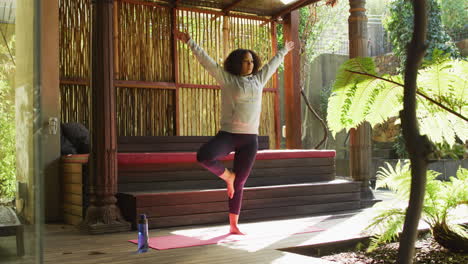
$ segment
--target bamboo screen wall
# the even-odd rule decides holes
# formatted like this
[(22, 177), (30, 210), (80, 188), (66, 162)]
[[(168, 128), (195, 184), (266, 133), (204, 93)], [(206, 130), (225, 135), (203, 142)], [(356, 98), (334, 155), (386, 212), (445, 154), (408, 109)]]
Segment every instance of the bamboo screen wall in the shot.
[[(119, 135), (140, 135), (155, 136), (178, 135), (182, 136), (195, 135), (214, 135), (220, 128), (220, 88), (212, 77), (201, 67), (185, 44), (173, 40), (171, 33), (176, 25), (180, 30), (189, 32), (192, 38), (216, 61), (221, 64), (227, 52), (238, 47), (255, 50), (265, 64), (274, 54), (271, 23), (266, 24), (260, 19), (254, 19), (237, 16), (231, 16), (226, 19), (218, 12), (180, 8), (176, 10), (150, 2), (122, 0), (114, 2), (114, 61), (117, 114), (117, 130)], [(89, 58), (89, 30), (90, 0), (60, 0), (60, 57), (62, 122), (80, 122), (89, 127), (90, 123)], [(263, 96), (260, 135), (270, 135), (270, 148), (276, 147), (279, 114), (278, 95), (276, 87), (276, 78), (268, 83)]]
[(91, 115), (90, 111), (89, 70), (90, 63), (89, 59), (90, 45), (89, 39), (90, 29), (89, 16), (90, 12), (89, 8), (90, 0), (59, 0), (59, 18), (60, 22), (59, 35), (60, 48), (59, 65), (61, 83), (60, 88), (61, 97), (60, 101), (61, 107), (61, 121), (65, 123), (68, 122), (79, 122), (89, 128), (91, 124), (90, 119)]

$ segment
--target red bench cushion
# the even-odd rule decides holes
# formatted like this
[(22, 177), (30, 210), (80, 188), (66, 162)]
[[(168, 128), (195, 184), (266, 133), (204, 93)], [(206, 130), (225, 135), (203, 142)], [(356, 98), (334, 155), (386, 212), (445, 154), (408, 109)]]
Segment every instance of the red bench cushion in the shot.
[[(118, 164), (122, 165), (139, 164), (171, 163), (189, 163), (196, 162), (196, 152), (171, 152), (169, 153), (118, 153)], [(279, 159), (306, 158), (333, 158), (336, 154), (335, 150), (262, 150), (257, 152), (256, 160)], [(233, 160), (235, 153), (231, 153), (222, 160)]]

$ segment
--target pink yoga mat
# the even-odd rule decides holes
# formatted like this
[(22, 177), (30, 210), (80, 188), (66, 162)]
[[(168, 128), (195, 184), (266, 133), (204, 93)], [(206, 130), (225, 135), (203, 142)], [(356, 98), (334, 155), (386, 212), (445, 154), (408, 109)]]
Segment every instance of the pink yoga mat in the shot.
[[(238, 241), (243, 240), (256, 239), (264, 237), (272, 237), (282, 235), (291, 235), (305, 233), (315, 232), (324, 230), (311, 226), (297, 232), (290, 233), (286, 232), (280, 232), (276, 231), (273, 233), (254, 234), (242, 235), (238, 235), (226, 234), (222, 235), (214, 234), (213, 236), (205, 235), (203, 237), (195, 236), (173, 235), (166, 236), (152, 237), (149, 240), (149, 247), (155, 249), (160, 250), (180, 248), (197, 246), (215, 244), (225, 243)], [(137, 240), (130, 240), (128, 241), (137, 244)]]

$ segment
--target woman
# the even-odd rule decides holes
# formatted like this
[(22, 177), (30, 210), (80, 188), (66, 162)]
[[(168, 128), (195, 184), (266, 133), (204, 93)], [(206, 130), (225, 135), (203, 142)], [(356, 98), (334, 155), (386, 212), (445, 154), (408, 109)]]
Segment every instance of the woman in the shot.
[[(257, 138), (260, 118), (263, 88), (280, 64), (286, 54), (294, 48), (294, 42), (289, 42), (260, 70), (261, 63), (256, 53), (250, 50), (238, 49), (231, 52), (224, 62), (224, 68), (220, 66), (211, 58), (190, 37), (186, 32), (174, 31), (175, 37), (188, 45), (201, 65), (215, 78), (222, 88), (221, 101), (221, 127), (217, 135), (199, 149), (197, 159), (201, 165), (225, 181), (227, 185), (227, 192), (229, 199), (229, 210), (230, 234), (243, 234), (238, 227), (238, 220), (242, 202), (243, 188), (253, 166), (258, 146)], [(219, 160), (231, 152), (235, 151), (233, 171), (227, 170)]]

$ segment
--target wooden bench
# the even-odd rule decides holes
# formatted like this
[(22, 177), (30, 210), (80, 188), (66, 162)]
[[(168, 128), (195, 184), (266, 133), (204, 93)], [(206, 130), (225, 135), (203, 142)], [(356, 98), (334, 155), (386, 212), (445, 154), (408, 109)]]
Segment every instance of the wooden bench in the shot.
[(0, 236), (16, 236), (17, 256), (24, 256), (24, 236), (23, 232), (24, 228), (22, 224), (18, 218), (14, 210), (11, 208), (3, 206), (0, 206)]
[[(87, 189), (86, 187), (88, 178), (88, 154), (63, 155), (61, 159), (62, 191), (63, 195), (62, 212), (65, 224), (78, 225), (84, 218), (86, 212), (86, 208), (88, 204)], [(131, 152), (135, 153), (150, 152), (157, 152), (168, 151), (172, 152), (185, 151), (196, 151), (204, 143), (209, 141), (212, 137), (210, 136), (184, 136), (180, 137), (172, 136), (120, 136), (117, 143), (119, 152)], [(260, 136), (258, 140), (259, 142), (259, 149), (268, 149), (269, 143), (268, 136)]]
[[(143, 212), (148, 216), (150, 228), (217, 223), (227, 223), (228, 201), (224, 182), (200, 166), (196, 161), (196, 152), (201, 145), (213, 137), (118, 137), (118, 204), (124, 216), (135, 228), (137, 216)], [(340, 180), (335, 180), (335, 150), (268, 150), (268, 137), (259, 137), (259, 150), (254, 167), (245, 187), (241, 220), (307, 215), (360, 208), (360, 183)], [(82, 155), (73, 155), (62, 158), (63, 164), (72, 163), (79, 163), (85, 167)], [(222, 161), (228, 168), (232, 168), (233, 153)], [(82, 203), (83, 213), (87, 203), (85, 194)], [(78, 184), (75, 189), (85, 185)], [(77, 207), (77, 213), (82, 212)]]
[[(137, 216), (143, 212), (149, 217), (149, 228), (226, 222), (228, 209), (225, 183), (196, 163), (196, 152), (202, 143), (196, 141), (203, 138), (185, 137), (156, 138), (148, 137), (119, 138), (118, 171), (118, 203), (125, 218), (135, 226)], [(246, 184), (241, 220), (303, 215), (360, 208), (359, 183), (335, 180), (335, 150), (273, 150), (263, 149), (258, 152), (253, 170)], [(232, 168), (233, 153), (222, 161), (228, 168)], [(267, 139), (263, 138), (264, 146), (268, 147)], [(207, 137), (202, 140), (207, 140), (212, 137)]]

